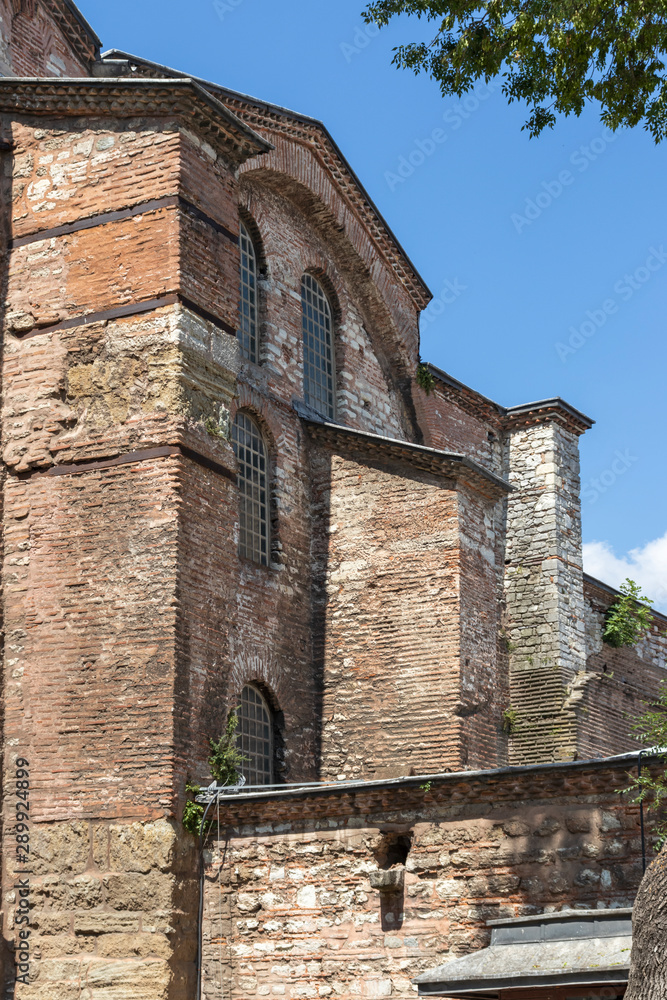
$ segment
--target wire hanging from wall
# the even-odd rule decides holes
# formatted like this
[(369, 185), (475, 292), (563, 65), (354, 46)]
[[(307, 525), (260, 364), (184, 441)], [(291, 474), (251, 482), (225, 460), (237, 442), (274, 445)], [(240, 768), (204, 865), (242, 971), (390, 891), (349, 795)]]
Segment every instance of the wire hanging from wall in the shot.
[(220, 823), (220, 801), (218, 797), (217, 806), (217, 835), (218, 857), (218, 887), (219, 933), (219, 964), (220, 980), (219, 999), (223, 1000), (224, 994), (224, 979), (223, 952), (222, 941), (223, 943), (224, 930), (222, 908), (222, 882), (223, 854), (221, 848)]
[[(220, 826), (219, 813), (221, 797), (237, 792), (247, 783), (242, 775), (240, 781), (232, 786), (217, 786), (215, 781), (196, 797), (196, 801), (206, 805), (199, 829), (199, 858), (200, 864), (197, 936), (196, 987), (196, 1000), (201, 1000), (202, 996), (203, 961), (203, 922), (205, 874), (204, 843), (207, 829), (206, 824), (210, 808), (215, 802), (217, 810), (218, 845), (220, 842)], [(225, 853), (220, 855), (219, 879), (220, 901), (222, 889), (222, 870), (227, 845), (225, 845)], [(220, 946), (221, 995), (224, 991), (224, 984), (222, 980), (223, 965), (222, 960), (222, 935), (221, 933)], [(222, 932), (222, 912), (220, 903), (220, 916)], [(230, 970), (231, 968), (231, 951), (230, 953)]]

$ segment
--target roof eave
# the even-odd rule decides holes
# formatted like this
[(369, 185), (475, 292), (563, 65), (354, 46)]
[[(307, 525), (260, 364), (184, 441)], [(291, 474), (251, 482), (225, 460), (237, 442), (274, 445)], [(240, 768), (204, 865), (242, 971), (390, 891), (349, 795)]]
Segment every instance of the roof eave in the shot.
[[(389, 225), (324, 123), (320, 120), (269, 102), (263, 101), (246, 94), (238, 92), (202, 78), (189, 76), (206, 88), (212, 88), (230, 99), (244, 101), (260, 110), (279, 115), (318, 128), (330, 144), (361, 194), (394, 244), (398, 252), (412, 273), (416, 283), (420, 286), (423, 294), (419, 307), (423, 310), (433, 297), (433, 294)], [(110, 49), (101, 54), (102, 61), (119, 59), (133, 61), (169, 75), (179, 77), (189, 75), (162, 64), (116, 49)]]
[[(126, 98), (138, 97), (151, 90), (166, 92), (171, 91), (174, 98), (180, 99), (186, 94), (208, 116), (208, 120), (229, 137), (233, 137), (243, 159), (266, 152), (273, 148), (271, 143), (241, 120), (214, 96), (196, 81), (190, 78), (169, 79), (92, 77), (45, 78), (0, 77), (0, 111), (29, 114), (51, 114), (56, 113), (70, 117), (78, 117), (84, 112), (89, 113), (92, 108), (77, 105), (71, 98), (88, 93), (92, 105), (98, 94), (106, 97), (109, 91), (115, 90)], [(137, 109), (130, 101), (110, 111), (107, 101), (101, 111), (131, 118), (140, 112), (146, 114), (146, 108)], [(21, 101), (24, 93), (31, 93), (34, 102), (28, 107)], [(54, 108), (48, 97), (57, 98), (58, 108)], [(159, 116), (162, 110), (155, 106), (155, 115)]]

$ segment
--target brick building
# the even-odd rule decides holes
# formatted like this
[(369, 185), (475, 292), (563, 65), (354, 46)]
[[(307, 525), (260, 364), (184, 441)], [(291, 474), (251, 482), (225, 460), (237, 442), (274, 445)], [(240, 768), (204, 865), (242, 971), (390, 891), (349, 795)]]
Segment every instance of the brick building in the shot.
[[(615, 793), (637, 756), (628, 722), (657, 691), (665, 668), (665, 618), (635, 650), (614, 650), (602, 644), (602, 622), (616, 592), (582, 574), (578, 442), (592, 421), (559, 398), (506, 408), (430, 365), (433, 391), (418, 387), (419, 317), (431, 295), (323, 124), (115, 50), (100, 57), (99, 40), (70, 0), (0, 0), (0, 185), (3, 332), (2, 417), (4, 690), (3, 962), (7, 996), (49, 999), (193, 998), (197, 978), (199, 854), (181, 823), (187, 778), (208, 782), (208, 739), (219, 735), (231, 708), (238, 704), (249, 784), (262, 787), (217, 806), (219, 829), (205, 851), (202, 996), (412, 996), (411, 978), (489, 941), (484, 921), (573, 907), (631, 906), (641, 870), (637, 811)], [(29, 770), (30, 867), (17, 851), (17, 771)], [(20, 939), (21, 891), (16, 880), (24, 870), (29, 887), (31, 937)]]

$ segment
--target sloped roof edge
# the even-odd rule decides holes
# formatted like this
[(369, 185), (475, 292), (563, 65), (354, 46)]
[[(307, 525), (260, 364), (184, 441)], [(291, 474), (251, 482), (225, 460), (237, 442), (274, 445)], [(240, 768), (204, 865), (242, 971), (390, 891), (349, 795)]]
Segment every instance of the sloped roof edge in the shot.
[(479, 488), (486, 486), (494, 500), (513, 492), (514, 486), (463, 454), (447, 452), (427, 446), (373, 433), (326, 420), (309, 407), (295, 400), (292, 405), (294, 410), (309, 426), (312, 432), (330, 441), (345, 440), (361, 447), (380, 452), (389, 457), (400, 458), (428, 471), (438, 474), (444, 473), (455, 478), (462, 476), (466, 472)]
[(288, 118), (320, 130), (372, 212), (412, 274), (416, 283), (422, 289), (424, 300), (423, 309), (433, 295), (421, 275), (339, 147), (324, 123), (320, 120), (224, 87), (216, 83), (192, 75), (118, 49), (110, 49), (101, 54), (102, 61), (123, 60), (146, 66), (157, 72), (179, 77), (188, 77), (206, 88), (210, 88), (220, 95), (220, 98), (245, 102), (258, 110)]
[(93, 42), (98, 50), (101, 48), (101, 41), (97, 34), (79, 9), (72, 0), (62, 0), (63, 4), (77, 21)]
[(413, 981), (418, 984), (420, 996), (475, 997), (481, 1000), (498, 996), (503, 990), (546, 987), (613, 984), (621, 986), (627, 984), (632, 936), (631, 908), (580, 911), (574, 910), (493, 921), (490, 946), (449, 961), (416, 977)]
[[(616, 598), (621, 596), (621, 591), (614, 587), (585, 572), (583, 574), (584, 585), (588, 584), (590, 586), (598, 588), (612, 595)], [(651, 613), (654, 618), (662, 622), (667, 622), (667, 615), (651, 607)]]

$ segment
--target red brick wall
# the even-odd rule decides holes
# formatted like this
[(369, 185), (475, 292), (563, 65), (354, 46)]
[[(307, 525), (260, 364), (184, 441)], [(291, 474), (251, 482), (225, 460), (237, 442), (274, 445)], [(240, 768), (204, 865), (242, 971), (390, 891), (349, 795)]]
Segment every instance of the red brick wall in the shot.
[(503, 713), (510, 703), (507, 646), (501, 635), (503, 540), (497, 526), (502, 522), (504, 500), (491, 505), (472, 489), (458, 489), (458, 509), (460, 548), (460, 631), (461, 639), (459, 708), (463, 722), (461, 730), (461, 766), (478, 768), (498, 766), (508, 760), (507, 734), (503, 730)]
[(503, 459), (501, 448), (503, 433), (502, 417), (489, 403), (470, 390), (458, 391), (436, 379), (433, 391), (428, 394), (416, 387), (415, 392), (420, 418), (425, 429), (425, 443), (442, 450), (466, 455), (498, 474), (502, 474)]
[(90, 75), (91, 67), (95, 57), (95, 43), (79, 25), (74, 17), (60, 0), (0, 0), (0, 75), (30, 77), (66, 77)]
[(316, 500), (318, 589), (316, 593), (316, 661), (321, 658), (323, 674), (323, 776), (372, 777), (437, 771), (470, 763), (493, 765), (504, 752), (499, 706), (504, 688), (497, 676), (497, 580), (492, 548), (480, 549), (484, 527), (484, 505), (450, 483), (406, 466), (370, 460), (351, 444), (349, 452), (314, 451), (311, 456)]
[[(157, 120), (144, 120), (140, 129), (127, 122), (111, 122), (109, 118), (89, 121), (85, 127), (73, 127), (70, 121), (57, 129), (43, 127), (42, 123), (28, 120), (12, 122), (14, 194), (13, 203), (13, 237), (17, 238), (103, 213), (117, 211), (159, 197), (178, 194), (182, 179), (180, 154), (190, 161), (198, 158), (189, 139), (184, 139), (176, 127)], [(214, 181), (215, 171), (211, 166), (209, 181), (216, 193), (221, 189)]]
[(39, 822), (76, 816), (155, 816), (172, 809), (172, 724), (176, 574), (176, 503), (173, 461), (164, 460), (69, 476), (33, 476), (27, 480), (8, 478), (5, 493), (6, 538), (3, 576), (9, 669), (6, 693), (5, 737), (14, 751), (30, 759), (33, 773), (32, 819)]
[[(269, 567), (260, 566), (238, 557), (237, 489), (231, 480), (193, 466), (183, 476), (180, 490), (179, 573), (179, 676), (175, 701), (179, 733), (181, 780), (186, 773), (208, 781), (209, 738), (220, 736), (229, 709), (237, 704), (243, 684), (254, 683), (262, 689), (277, 714), (278, 772), (275, 780), (295, 780), (316, 777), (316, 701), (310, 659), (310, 597), (307, 561), (309, 534), (301, 518), (281, 523), (280, 541), (286, 554), (282, 564), (273, 559)], [(276, 476), (276, 455), (273, 451), (273, 498), (278, 504), (284, 492)], [(289, 461), (289, 452), (280, 456), (280, 462)], [(298, 481), (291, 484), (292, 489), (304, 489)]]
[(584, 591), (587, 607), (587, 651), (586, 674), (582, 679), (576, 706), (579, 754), (581, 758), (602, 756), (612, 753), (635, 750), (644, 745), (638, 741), (631, 727), (660, 693), (661, 685), (667, 678), (667, 623), (662, 616), (656, 615), (652, 629), (635, 647), (614, 648), (601, 641), (605, 612), (615, 598), (615, 593), (609, 589), (598, 586), (589, 578), (584, 579)]
[[(391, 236), (391, 247), (387, 247), (386, 232), (352, 180), (319, 126), (300, 123), (296, 126), (274, 114), (258, 114), (257, 108), (242, 101), (224, 100), (229, 107), (270, 139), (275, 148), (261, 158), (248, 161), (242, 168), (242, 179), (252, 185), (259, 180), (290, 199), (326, 238), (328, 249), (336, 253), (339, 267), (344, 267), (350, 277), (358, 276), (366, 287), (368, 296), (380, 301), (386, 311), (386, 324), (394, 339), (395, 365), (402, 375), (413, 376), (418, 352), (418, 309), (411, 293), (414, 289), (404, 259), (395, 257), (396, 248)], [(428, 300), (428, 294), (422, 301), (422, 309)]]
[[(263, 339), (261, 381), (267, 380), (267, 389), (287, 403), (303, 396), (302, 339), (300, 295), (302, 274), (309, 270), (323, 276), (336, 317), (335, 353), (337, 374), (336, 395), (337, 419), (360, 429), (411, 440), (414, 430), (410, 400), (396, 370), (402, 364), (399, 332), (388, 304), (348, 245), (341, 247), (341, 235), (328, 219), (325, 227), (310, 202), (299, 199), (289, 186), (278, 196), (261, 173), (261, 179), (246, 175), (242, 189), (243, 205), (256, 224), (262, 240), (263, 255), (267, 263), (267, 273), (262, 285)], [(260, 372), (248, 365), (248, 373), (256, 384)]]

